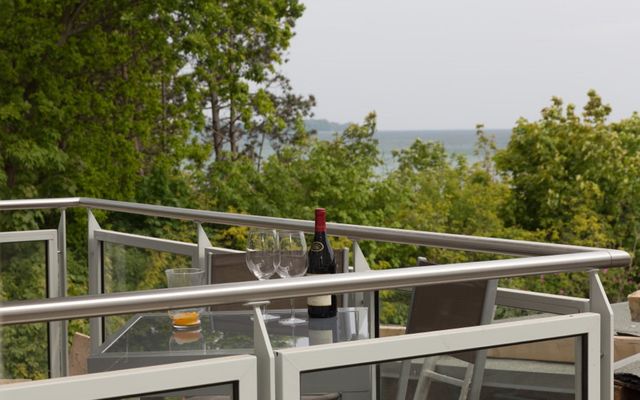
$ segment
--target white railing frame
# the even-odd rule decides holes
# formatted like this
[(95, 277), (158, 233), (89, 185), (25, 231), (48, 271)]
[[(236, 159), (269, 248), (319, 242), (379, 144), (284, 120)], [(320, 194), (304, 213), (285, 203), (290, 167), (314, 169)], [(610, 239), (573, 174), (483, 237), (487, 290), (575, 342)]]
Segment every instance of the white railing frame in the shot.
[(16, 400), (50, 399), (83, 400), (116, 398), (186, 389), (195, 387), (237, 382), (239, 400), (255, 400), (258, 396), (256, 376), (257, 372), (257, 361), (255, 356), (247, 355), (225, 357), (114, 371), (95, 373), (91, 374), (0, 386), (0, 398)]
[[(587, 373), (587, 377), (579, 377), (586, 386), (589, 400), (601, 399), (600, 360), (600, 315), (593, 313), (585, 313), (524, 321), (512, 322), (441, 331), (422, 333), (306, 347), (276, 350), (276, 384), (278, 400), (291, 400), (300, 398), (300, 379), (303, 372), (365, 364), (428, 356), (535, 341), (550, 340), (555, 338), (586, 336), (587, 359), (582, 361)], [(577, 366), (576, 371), (585, 369)]]
[[(60, 230), (40, 230), (13, 232), (0, 232), (0, 244), (7, 243), (46, 242), (45, 265), (45, 277), (46, 285), (45, 296), (48, 298), (60, 298), (66, 295), (64, 268), (61, 268), (60, 259), (62, 253), (59, 248), (60, 242), (59, 243)], [(59, 377), (67, 375), (67, 321), (51, 321), (47, 323), (48, 358), (49, 374), (52, 377)]]

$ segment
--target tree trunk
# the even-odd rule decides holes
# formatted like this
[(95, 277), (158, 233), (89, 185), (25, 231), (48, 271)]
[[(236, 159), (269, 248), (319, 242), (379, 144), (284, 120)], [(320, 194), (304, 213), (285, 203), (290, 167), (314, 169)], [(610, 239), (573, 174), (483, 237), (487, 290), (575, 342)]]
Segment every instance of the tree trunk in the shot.
[(213, 89), (210, 90), (211, 114), (212, 115), (211, 122), (211, 133), (213, 142), (215, 157), (216, 161), (220, 159), (222, 155), (223, 137), (221, 130), (220, 117), (220, 113), (219, 100), (217, 95)]
[(228, 134), (230, 145), (230, 150), (234, 159), (238, 152), (237, 141), (235, 134), (235, 110), (233, 106), (233, 99), (231, 99), (230, 109), (229, 126), (229, 134)]
[(162, 153), (168, 152), (167, 145), (167, 136), (169, 135), (167, 127), (167, 117), (168, 119), (167, 110), (167, 95), (166, 80), (163, 76), (161, 85), (162, 107), (161, 135), (161, 149)]
[(14, 165), (10, 161), (6, 160), (5, 161), (4, 168), (7, 179), (7, 186), (8, 188), (12, 188), (15, 186), (16, 182), (16, 171), (17, 171)]

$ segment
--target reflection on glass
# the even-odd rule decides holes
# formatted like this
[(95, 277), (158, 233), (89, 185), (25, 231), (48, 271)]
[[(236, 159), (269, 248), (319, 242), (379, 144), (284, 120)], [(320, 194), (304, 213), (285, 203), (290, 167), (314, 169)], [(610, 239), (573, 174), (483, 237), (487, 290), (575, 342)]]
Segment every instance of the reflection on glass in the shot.
[(199, 325), (193, 329), (182, 329), (178, 330), (174, 329), (169, 342), (169, 352), (182, 351), (205, 351), (206, 349), (204, 339), (200, 325)]
[[(575, 356), (577, 338), (563, 338), (509, 346), (497, 347), (480, 351), (471, 351), (364, 365), (301, 373), (301, 394), (318, 393), (341, 393), (342, 398), (371, 393), (371, 371), (377, 369), (379, 378), (378, 397), (383, 400), (419, 399), (424, 400), (457, 400), (461, 398), (474, 398), (470, 393), (478, 389), (480, 400), (528, 399), (541, 400), (575, 400), (576, 375)], [(486, 355), (486, 362), (481, 362)]]
[(236, 391), (232, 383), (225, 383), (223, 384), (211, 385), (194, 388), (185, 388), (162, 392), (148, 393), (141, 393), (134, 396), (108, 399), (102, 399), (105, 400), (138, 400), (142, 399), (165, 400), (180, 400), (191, 399), (195, 400), (214, 399), (236, 399), (237, 397)]
[[(191, 265), (190, 257), (168, 253), (108, 243), (103, 243), (104, 285), (104, 293), (111, 293), (154, 289), (167, 287), (166, 277), (164, 271), (177, 265)], [(105, 330), (107, 338), (120, 330), (132, 316), (130, 313), (126, 315), (110, 316), (105, 318)]]
[[(99, 349), (99, 353), (89, 357), (89, 373), (162, 364), (234, 354), (249, 354), (254, 351), (253, 334), (253, 323), (250, 319), (251, 311), (235, 313), (225, 312), (204, 312), (201, 316), (201, 325), (192, 331), (176, 331), (172, 329), (169, 316), (164, 312), (139, 314), (128, 322), (121, 334), (112, 337)], [(269, 324), (267, 331), (273, 349), (300, 347), (327, 343), (327, 339), (336, 343), (364, 339), (368, 338), (368, 311), (365, 307), (356, 309), (341, 309), (336, 318), (327, 319), (319, 324), (288, 326), (277, 324)], [(280, 310), (280, 316), (286, 316), (286, 311)], [(299, 315), (306, 317), (306, 313), (298, 311)]]
[(529, 310), (497, 305), (494, 314), (494, 320), (508, 319), (511, 318), (527, 317), (531, 318), (544, 317), (545, 315), (541, 312), (533, 310)]
[[(46, 297), (46, 241), (36, 242), (4, 243), (0, 244), (0, 301), (41, 299)], [(0, 379), (44, 379), (48, 377), (48, 359), (47, 326), (44, 322), (35, 324), (24, 324), (13, 326), (0, 327)]]

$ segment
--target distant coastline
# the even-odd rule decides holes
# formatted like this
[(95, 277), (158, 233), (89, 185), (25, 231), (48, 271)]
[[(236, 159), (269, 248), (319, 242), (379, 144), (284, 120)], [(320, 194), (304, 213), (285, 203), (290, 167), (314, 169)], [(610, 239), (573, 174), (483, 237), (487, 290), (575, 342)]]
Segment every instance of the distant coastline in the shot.
[(310, 131), (325, 132), (341, 132), (348, 127), (350, 123), (339, 123), (330, 121), (326, 119), (309, 119), (304, 121), (305, 128)]
[[(383, 170), (387, 171), (396, 167), (392, 155), (392, 151), (410, 147), (415, 140), (442, 142), (448, 154), (461, 154), (466, 156), (467, 160), (471, 163), (478, 161), (478, 157), (473, 154), (476, 141), (476, 129), (442, 129), (438, 130), (425, 129), (421, 130), (384, 130), (376, 131), (374, 136), (379, 142), (378, 146), (384, 163)], [(315, 129), (320, 140), (331, 140), (335, 132), (342, 132), (349, 124), (336, 123), (325, 120), (310, 120), (305, 122), (305, 126), (326, 127), (332, 127), (328, 129)], [(511, 136), (511, 129), (498, 129), (484, 128), (485, 133), (494, 136), (497, 148), (501, 149), (506, 147)], [(312, 122), (309, 126), (306, 122)]]

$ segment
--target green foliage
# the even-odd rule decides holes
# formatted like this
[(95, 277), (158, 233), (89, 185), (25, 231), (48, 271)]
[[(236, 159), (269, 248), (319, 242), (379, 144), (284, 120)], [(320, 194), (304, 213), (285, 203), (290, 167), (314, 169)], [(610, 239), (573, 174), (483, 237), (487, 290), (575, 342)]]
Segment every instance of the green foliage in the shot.
[[(230, 127), (231, 151), (236, 156), (240, 130), (254, 145), (257, 137), (276, 143), (298, 143), (306, 140), (301, 118), (309, 113), (314, 99), (295, 95), (288, 80), (275, 70), (291, 40), (295, 23), (304, 9), (296, 0), (233, 2), (206, 1), (98, 2), (64, 0), (60, 2), (1, 1), (0, 22), (0, 199), (81, 196), (198, 208), (226, 201), (207, 197), (207, 175), (215, 176), (223, 165), (208, 167), (218, 154), (216, 144), (202, 138), (195, 132), (206, 132), (204, 113), (211, 91), (216, 93), (222, 126)], [(113, 213), (95, 213), (104, 228), (187, 241), (195, 240), (194, 225), (154, 218)], [(69, 210), (68, 241), (69, 295), (79, 295), (87, 292), (85, 211)], [(0, 230), (7, 231), (56, 227), (59, 213), (41, 210), (0, 214)], [(25, 281), (36, 283), (45, 275), (26, 269), (3, 272), (3, 291), (18, 283), (25, 294), (30, 290)], [(149, 287), (161, 285), (162, 271), (172, 260), (149, 256), (146, 275), (138, 278)], [(28, 360), (29, 367), (20, 367), (16, 358), (3, 354), (3, 360), (29, 377), (43, 377), (43, 368), (36, 372), (36, 358)], [(4, 334), (4, 346), (31, 337)], [(128, 253), (122, 257), (130, 267), (145, 262)], [(86, 329), (84, 321), (72, 321), (72, 329)]]
[[(639, 201), (638, 178), (640, 171), (640, 119), (637, 114), (617, 123), (606, 123), (611, 110), (594, 91), (590, 91), (582, 116), (577, 115), (573, 105), (564, 106), (561, 99), (553, 97), (551, 106), (542, 110), (541, 120), (532, 122), (521, 118), (515, 127), (508, 147), (497, 154), (496, 165), (505, 182), (510, 186), (509, 195), (502, 216), (507, 225), (543, 233), (543, 240), (590, 246), (622, 248), (635, 255), (638, 233)], [(621, 300), (640, 280), (636, 263), (628, 273), (620, 270), (608, 272), (605, 284), (613, 300)], [(556, 276), (557, 283), (545, 281), (544, 286), (574, 293), (575, 280), (571, 277)]]
[(206, 184), (208, 197), (211, 201), (210, 207), (220, 210), (296, 218), (309, 219), (315, 207), (322, 206), (330, 210), (332, 220), (347, 223), (366, 223), (371, 210), (366, 209), (375, 184), (373, 168), (380, 163), (376, 140), (372, 137), (375, 130), (375, 114), (370, 114), (362, 126), (353, 124), (341, 134), (337, 134), (332, 141), (312, 141), (306, 146), (287, 146), (264, 162), (259, 170), (250, 158), (240, 158), (234, 161), (226, 160), (216, 161), (210, 170), (209, 180)]
[[(45, 264), (45, 250), (43, 242), (27, 242), (25, 243), (6, 243), (0, 244), (0, 301), (39, 299), (46, 297)], [(0, 360), (0, 371), (3, 371), (3, 378), (20, 378), (39, 379), (46, 378), (48, 368), (47, 345), (47, 326), (43, 323), (0, 327), (0, 344), (2, 348), (2, 356)]]
[[(378, 225), (398, 228), (488, 236), (513, 236), (517, 230), (505, 228), (498, 214), (508, 189), (505, 185), (498, 181), (478, 165), (469, 166), (463, 157), (448, 157), (442, 144), (436, 143), (416, 141), (408, 148), (394, 153), (398, 161), (398, 169), (392, 172), (378, 184), (373, 209), (382, 210)], [(417, 256), (427, 256), (431, 261), (439, 263), (452, 262), (461, 262), (476, 259), (482, 259), (482, 255), (474, 255), (438, 249), (428, 249), (411, 246), (402, 246), (380, 243), (371, 243), (367, 249), (375, 258), (372, 263), (381, 267), (409, 265), (415, 265)]]
[(186, 2), (180, 5), (180, 14), (184, 16), (181, 40), (193, 66), (193, 71), (187, 75), (196, 90), (202, 108), (207, 110), (208, 121), (200, 132), (201, 138), (213, 148), (214, 160), (235, 159), (241, 154), (260, 161), (266, 141), (277, 150), (283, 145), (304, 139), (305, 133), (302, 118), (310, 115), (310, 109), (315, 103), (314, 98), (295, 95), (288, 79), (277, 71), (276, 66), (284, 61), (284, 52), (289, 46), (296, 20), (301, 17), (304, 7), (296, 0), (255, 0), (250, 2), (234, 0), (225, 2)]
[(638, 163), (629, 162), (636, 154), (630, 154), (621, 135), (604, 122), (610, 108), (601, 105), (600, 98), (590, 91), (590, 100), (585, 107), (584, 120), (576, 115), (571, 104), (564, 110), (561, 99), (554, 98), (552, 106), (543, 110), (541, 120), (534, 122), (519, 120), (507, 149), (499, 152), (496, 159), (499, 170), (503, 173), (513, 189), (510, 204), (513, 211), (513, 223), (521, 225), (529, 230), (542, 229), (548, 230), (548, 239), (568, 241), (588, 245), (610, 246), (617, 243), (611, 242), (612, 229), (628, 218), (623, 217), (632, 206), (634, 198), (628, 187), (632, 176), (637, 176)]
[(172, 2), (137, 3), (121, 2), (103, 4), (67, 1), (39, 3), (11, 2), (0, 38), (0, 101), (3, 105), (0, 122), (0, 163), (4, 166), (0, 186), (0, 194), (6, 198), (50, 197), (79, 194), (117, 199), (134, 199), (135, 188), (155, 160), (173, 156), (184, 158), (183, 150), (198, 112), (197, 105), (186, 103), (178, 98), (185, 93), (184, 81), (176, 75), (184, 63), (184, 57), (166, 35), (176, 34), (173, 24), (173, 10), (165, 8)]
[(379, 293), (380, 315), (381, 323), (399, 325), (405, 325), (408, 319), (409, 307), (411, 300), (411, 291), (393, 290), (384, 290)]

